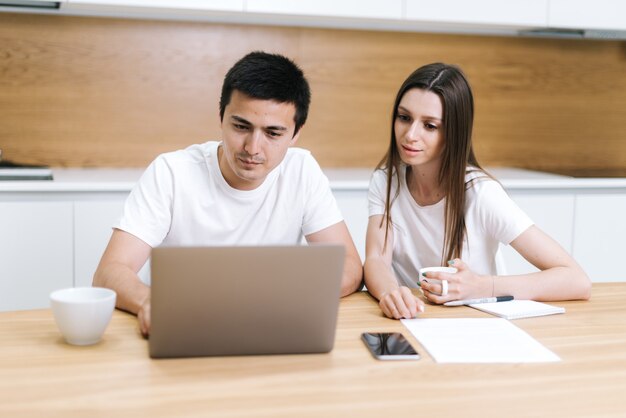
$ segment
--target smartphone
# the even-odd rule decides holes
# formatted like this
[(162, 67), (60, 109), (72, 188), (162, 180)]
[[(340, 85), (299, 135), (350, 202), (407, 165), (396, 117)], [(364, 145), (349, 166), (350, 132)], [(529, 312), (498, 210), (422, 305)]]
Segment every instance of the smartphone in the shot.
[(363, 333), (361, 337), (364, 342), (373, 356), (380, 360), (396, 360), (419, 359), (420, 356), (407, 339), (400, 333)]

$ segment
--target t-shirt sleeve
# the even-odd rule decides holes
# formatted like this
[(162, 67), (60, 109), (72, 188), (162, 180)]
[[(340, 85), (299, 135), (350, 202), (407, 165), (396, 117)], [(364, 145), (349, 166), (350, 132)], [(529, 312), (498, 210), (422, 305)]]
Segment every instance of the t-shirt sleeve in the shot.
[(478, 207), (477, 213), (479, 213), (486, 232), (502, 243), (508, 245), (527, 229), (533, 225), (533, 221), (518, 206), (508, 195), (498, 182), (490, 180), (485, 180), (478, 183), (477, 199), (476, 203)]
[(164, 157), (158, 157), (146, 170), (127, 198), (121, 219), (114, 227), (129, 233), (141, 239), (153, 248), (161, 244), (171, 228), (172, 216), (173, 182), (172, 173)]
[(318, 163), (312, 156), (308, 155), (304, 160), (302, 169), (308, 192), (305, 196), (304, 213), (302, 227), (302, 231), (305, 236), (317, 232), (342, 221), (343, 217), (339, 209), (334, 196), (331, 190), (328, 179), (323, 173)]
[(368, 193), (368, 204), (369, 216), (380, 215), (384, 214), (385, 210), (386, 188), (386, 173), (382, 170), (377, 170), (371, 175)]

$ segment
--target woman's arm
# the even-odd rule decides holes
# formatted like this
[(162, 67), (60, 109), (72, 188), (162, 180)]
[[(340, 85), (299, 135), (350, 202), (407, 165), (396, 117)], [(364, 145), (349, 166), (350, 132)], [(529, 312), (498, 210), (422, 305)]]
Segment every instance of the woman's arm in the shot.
[(529, 299), (543, 301), (589, 299), (591, 295), (591, 283), (587, 275), (573, 258), (553, 239), (537, 227), (533, 225), (515, 239), (510, 245), (529, 262), (542, 271), (523, 275), (499, 277), (494, 284), (494, 292), (496, 296), (510, 294), (519, 299)]
[(385, 225), (383, 221), (383, 215), (374, 215), (369, 218), (366, 239), (366, 258), (364, 267), (365, 281), (368, 291), (379, 301), (379, 305), (386, 316), (394, 319), (409, 318), (414, 318), (418, 312), (424, 312), (424, 306), (421, 300), (414, 296), (409, 288), (399, 285), (391, 267), (393, 242), (393, 232), (390, 228), (386, 248), (384, 247), (385, 231)]
[(533, 225), (511, 242), (511, 246), (529, 262), (539, 269), (539, 272), (510, 276), (480, 276), (470, 271), (467, 265), (461, 260), (454, 260), (452, 265), (458, 268), (458, 273), (451, 275), (445, 275), (441, 273), (428, 273), (429, 277), (448, 280), (449, 286), (448, 296), (438, 296), (431, 292), (440, 293), (440, 285), (432, 284), (422, 284), (422, 289), (427, 299), (435, 303), (443, 303), (447, 301), (482, 297), (511, 295), (518, 299), (528, 299), (540, 301), (547, 301), (589, 299), (591, 295), (591, 283), (587, 275), (571, 256), (553, 239), (537, 227)]

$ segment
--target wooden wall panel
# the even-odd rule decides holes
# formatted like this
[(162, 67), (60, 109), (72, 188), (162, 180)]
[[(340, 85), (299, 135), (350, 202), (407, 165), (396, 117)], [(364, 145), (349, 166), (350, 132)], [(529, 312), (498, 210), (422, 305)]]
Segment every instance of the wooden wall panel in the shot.
[(287, 54), (302, 66), (311, 83), (314, 96), (310, 115), (299, 145), (311, 149), (323, 167), (373, 167), (385, 152), (390, 126), (389, 114), (396, 90), (407, 75), (418, 66), (436, 61), (459, 64), (467, 73), (475, 93), (477, 108), (474, 137), (479, 158), (486, 165), (515, 166), (577, 175), (626, 176), (626, 42), (451, 35), (233, 25), (202, 23), (28, 15), (0, 13), (0, 147), (7, 158), (24, 162), (73, 167), (113, 167), (144, 166), (159, 153), (219, 137), (218, 102), (222, 78), (229, 67), (246, 52), (259, 49)]

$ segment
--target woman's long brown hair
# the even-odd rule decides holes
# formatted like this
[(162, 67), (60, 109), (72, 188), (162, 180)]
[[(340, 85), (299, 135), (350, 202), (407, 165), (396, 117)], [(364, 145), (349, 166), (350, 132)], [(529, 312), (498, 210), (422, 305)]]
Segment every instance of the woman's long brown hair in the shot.
[[(445, 207), (444, 243), (441, 263), (461, 256), (466, 233), (465, 214), (466, 188), (471, 184), (465, 184), (466, 172), (468, 165), (486, 174), (476, 159), (472, 145), (472, 132), (474, 112), (474, 103), (471, 89), (462, 71), (457, 66), (440, 63), (433, 63), (419, 68), (406, 79), (398, 91), (393, 107), (390, 144), (386, 154), (376, 167), (386, 171), (387, 181), (384, 220), (385, 226), (385, 249), (392, 222), (390, 211), (393, 201), (397, 198), (401, 181), (399, 168), (402, 163), (397, 146), (394, 125), (397, 116), (399, 103), (406, 92), (412, 89), (419, 89), (435, 93), (441, 98), (443, 105), (443, 132), (444, 144), (441, 166), (438, 175), (439, 184), (444, 190), (446, 199)], [(397, 180), (397, 187), (392, 196), (392, 181), (394, 175)]]

